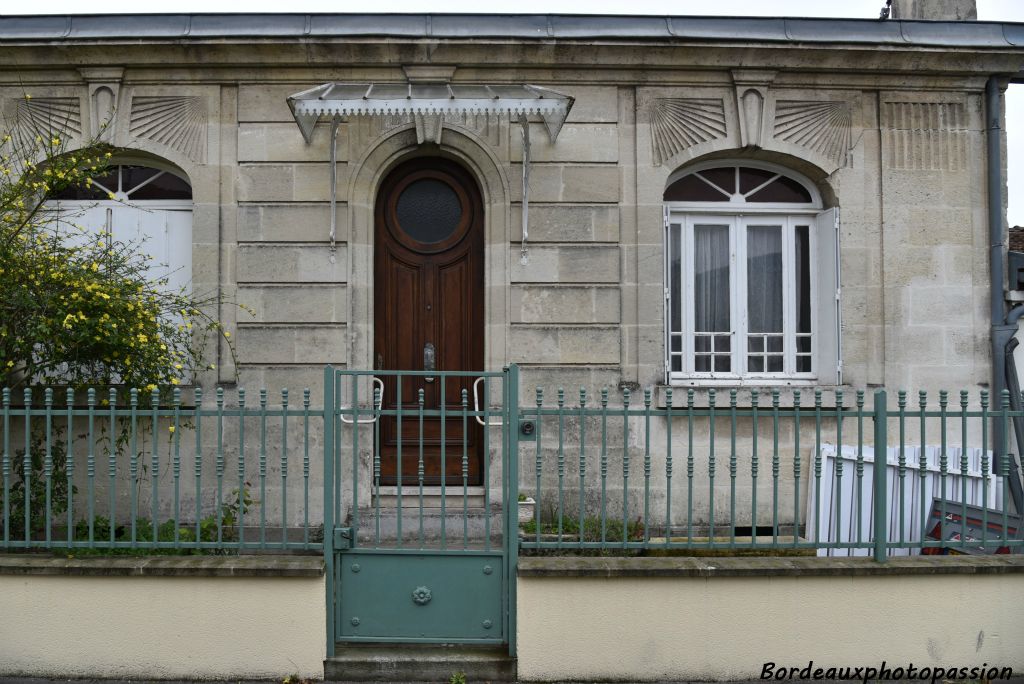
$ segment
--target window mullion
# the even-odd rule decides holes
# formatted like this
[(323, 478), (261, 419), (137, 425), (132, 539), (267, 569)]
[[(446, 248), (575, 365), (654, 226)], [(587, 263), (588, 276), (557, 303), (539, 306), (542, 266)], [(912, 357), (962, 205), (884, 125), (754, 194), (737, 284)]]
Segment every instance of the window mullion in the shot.
[(683, 281), (681, 291), (683, 298), (683, 307), (682, 316), (683, 326), (682, 333), (683, 368), (688, 375), (693, 375), (695, 367), (694, 357), (695, 301), (694, 279), (696, 270), (694, 244), (694, 217), (688, 215), (683, 226), (684, 231), (681, 260), (682, 266), (680, 275)]
[(747, 330), (749, 326), (747, 306), (747, 240), (746, 231), (747, 219), (739, 215), (731, 221), (730, 231), (734, 238), (734, 276), (732, 280), (735, 284), (733, 298), (732, 334), (733, 356), (732, 354), (734, 372), (741, 377), (747, 376)]
[(783, 265), (783, 341), (784, 356), (783, 372), (787, 375), (795, 374), (796, 368), (795, 355), (796, 351), (795, 332), (795, 309), (794, 305), (796, 288), (795, 279), (795, 246), (793, 220), (790, 216), (780, 221), (782, 231)]

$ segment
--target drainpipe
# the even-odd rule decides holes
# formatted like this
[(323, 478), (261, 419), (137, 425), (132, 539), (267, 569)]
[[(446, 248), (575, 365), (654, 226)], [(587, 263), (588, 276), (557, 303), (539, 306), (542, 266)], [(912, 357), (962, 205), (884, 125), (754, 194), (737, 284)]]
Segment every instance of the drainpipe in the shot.
[[(1004, 302), (1006, 259), (1004, 240), (1003, 188), (1004, 184), (1001, 148), (1001, 132), (1002, 93), (999, 76), (989, 76), (986, 86), (986, 137), (988, 214), (990, 253), (990, 300), (992, 376), (991, 387), (992, 409), (998, 411), (1001, 407), (1003, 390), (1008, 388), (1007, 375), (1009, 370), (1016, 371), (1014, 363), (1007, 364), (1007, 357), (1016, 345), (1009, 346), (1017, 330), (1017, 322), (1024, 313), (1024, 307), (1016, 307), (1008, 316)], [(1008, 453), (1009, 445), (1005, 443), (1006, 427), (999, 416), (993, 419), (993, 473), (1001, 473), (1003, 467), (1001, 454), (1007, 451), (1010, 463), (1010, 479), (1009, 486), (1017, 513), (1024, 511), (1024, 500), (1015, 457)], [(1020, 397), (1011, 397), (1011, 406), (1020, 406)], [(1018, 438), (1018, 447), (1024, 434), (1020, 434)], [(1017, 386), (1015, 377), (1012, 385)]]
[[(1005, 387), (1005, 373), (1004, 350), (1013, 333), (1006, 324), (1005, 317), (1004, 293), (1005, 273), (1003, 199), (1002, 195), (1004, 182), (1002, 170), (1001, 145), (1001, 117), (1002, 101), (998, 76), (990, 76), (985, 88), (987, 181), (987, 192), (990, 256), (990, 306), (992, 375), (991, 380), (991, 395), (993, 409), (997, 410), (1001, 403), (1002, 391)], [(993, 437), (993, 449), (998, 460), (998, 454), (1002, 452), (1004, 431), (1000, 421), (996, 419)]]

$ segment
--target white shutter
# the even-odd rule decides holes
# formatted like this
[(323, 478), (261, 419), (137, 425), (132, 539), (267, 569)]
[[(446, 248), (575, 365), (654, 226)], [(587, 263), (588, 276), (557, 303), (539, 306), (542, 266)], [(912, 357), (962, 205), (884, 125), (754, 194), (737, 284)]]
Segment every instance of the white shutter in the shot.
[(663, 229), (662, 233), (663, 269), (663, 295), (662, 299), (663, 309), (662, 321), (664, 334), (663, 339), (663, 345), (664, 383), (671, 384), (671, 328), (670, 307), (675, 305), (670, 299), (671, 284), (670, 261), (670, 241), (669, 226), (670, 215), (668, 207), (663, 206)]
[(175, 293), (181, 290), (191, 291), (192, 269), (192, 210), (164, 210), (159, 212), (163, 214), (165, 231), (164, 238), (166, 261), (170, 268), (169, 285)]
[(111, 208), (113, 240), (132, 245), (136, 250), (152, 258), (146, 276), (152, 279), (169, 278), (167, 288), (174, 292), (190, 286), (192, 273), (191, 210), (149, 209), (134, 206), (117, 205)]
[(816, 356), (815, 363), (819, 384), (842, 384), (840, 273), (839, 234), (840, 226), (839, 208), (832, 208), (819, 213), (816, 218), (817, 293), (816, 338)]
[(101, 206), (84, 205), (83, 203), (75, 201), (67, 202), (57, 202), (57, 214), (56, 227), (64, 237), (63, 243), (70, 247), (86, 245), (94, 239), (98, 231), (105, 230), (107, 223), (106, 219), (107, 209)]
[(133, 245), (135, 249), (150, 254), (150, 245), (145, 232), (140, 224), (141, 215), (145, 213), (134, 207), (111, 203), (105, 203), (111, 214), (111, 231), (113, 240), (119, 242)]

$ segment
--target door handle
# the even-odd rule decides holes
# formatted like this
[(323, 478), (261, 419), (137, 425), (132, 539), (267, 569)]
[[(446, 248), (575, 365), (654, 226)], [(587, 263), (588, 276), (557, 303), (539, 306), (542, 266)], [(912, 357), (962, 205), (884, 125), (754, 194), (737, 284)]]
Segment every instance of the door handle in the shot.
[[(424, 347), (423, 354), (423, 367), (425, 371), (434, 371), (436, 368), (436, 351), (434, 346), (431, 342), (427, 342)], [(432, 383), (434, 379), (433, 375), (425, 377), (425, 382)]]

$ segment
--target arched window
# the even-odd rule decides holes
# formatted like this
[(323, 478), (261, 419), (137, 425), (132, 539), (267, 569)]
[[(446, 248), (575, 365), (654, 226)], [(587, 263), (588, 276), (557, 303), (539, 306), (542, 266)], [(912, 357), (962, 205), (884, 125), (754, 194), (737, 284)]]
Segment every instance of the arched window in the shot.
[(180, 172), (145, 165), (124, 163), (111, 165), (108, 174), (94, 180), (92, 187), (69, 188), (54, 199), (58, 228), (66, 233), (69, 241), (90, 239), (100, 230), (105, 231), (108, 240), (135, 244), (141, 252), (151, 257), (148, 276), (154, 280), (166, 278), (169, 291), (190, 290), (192, 275), (192, 188)]
[(707, 163), (672, 174), (665, 191), (666, 368), (669, 381), (696, 384), (838, 383), (841, 366), (839, 353), (838, 210), (823, 211), (821, 197), (812, 183), (798, 174), (770, 165), (744, 161)]

